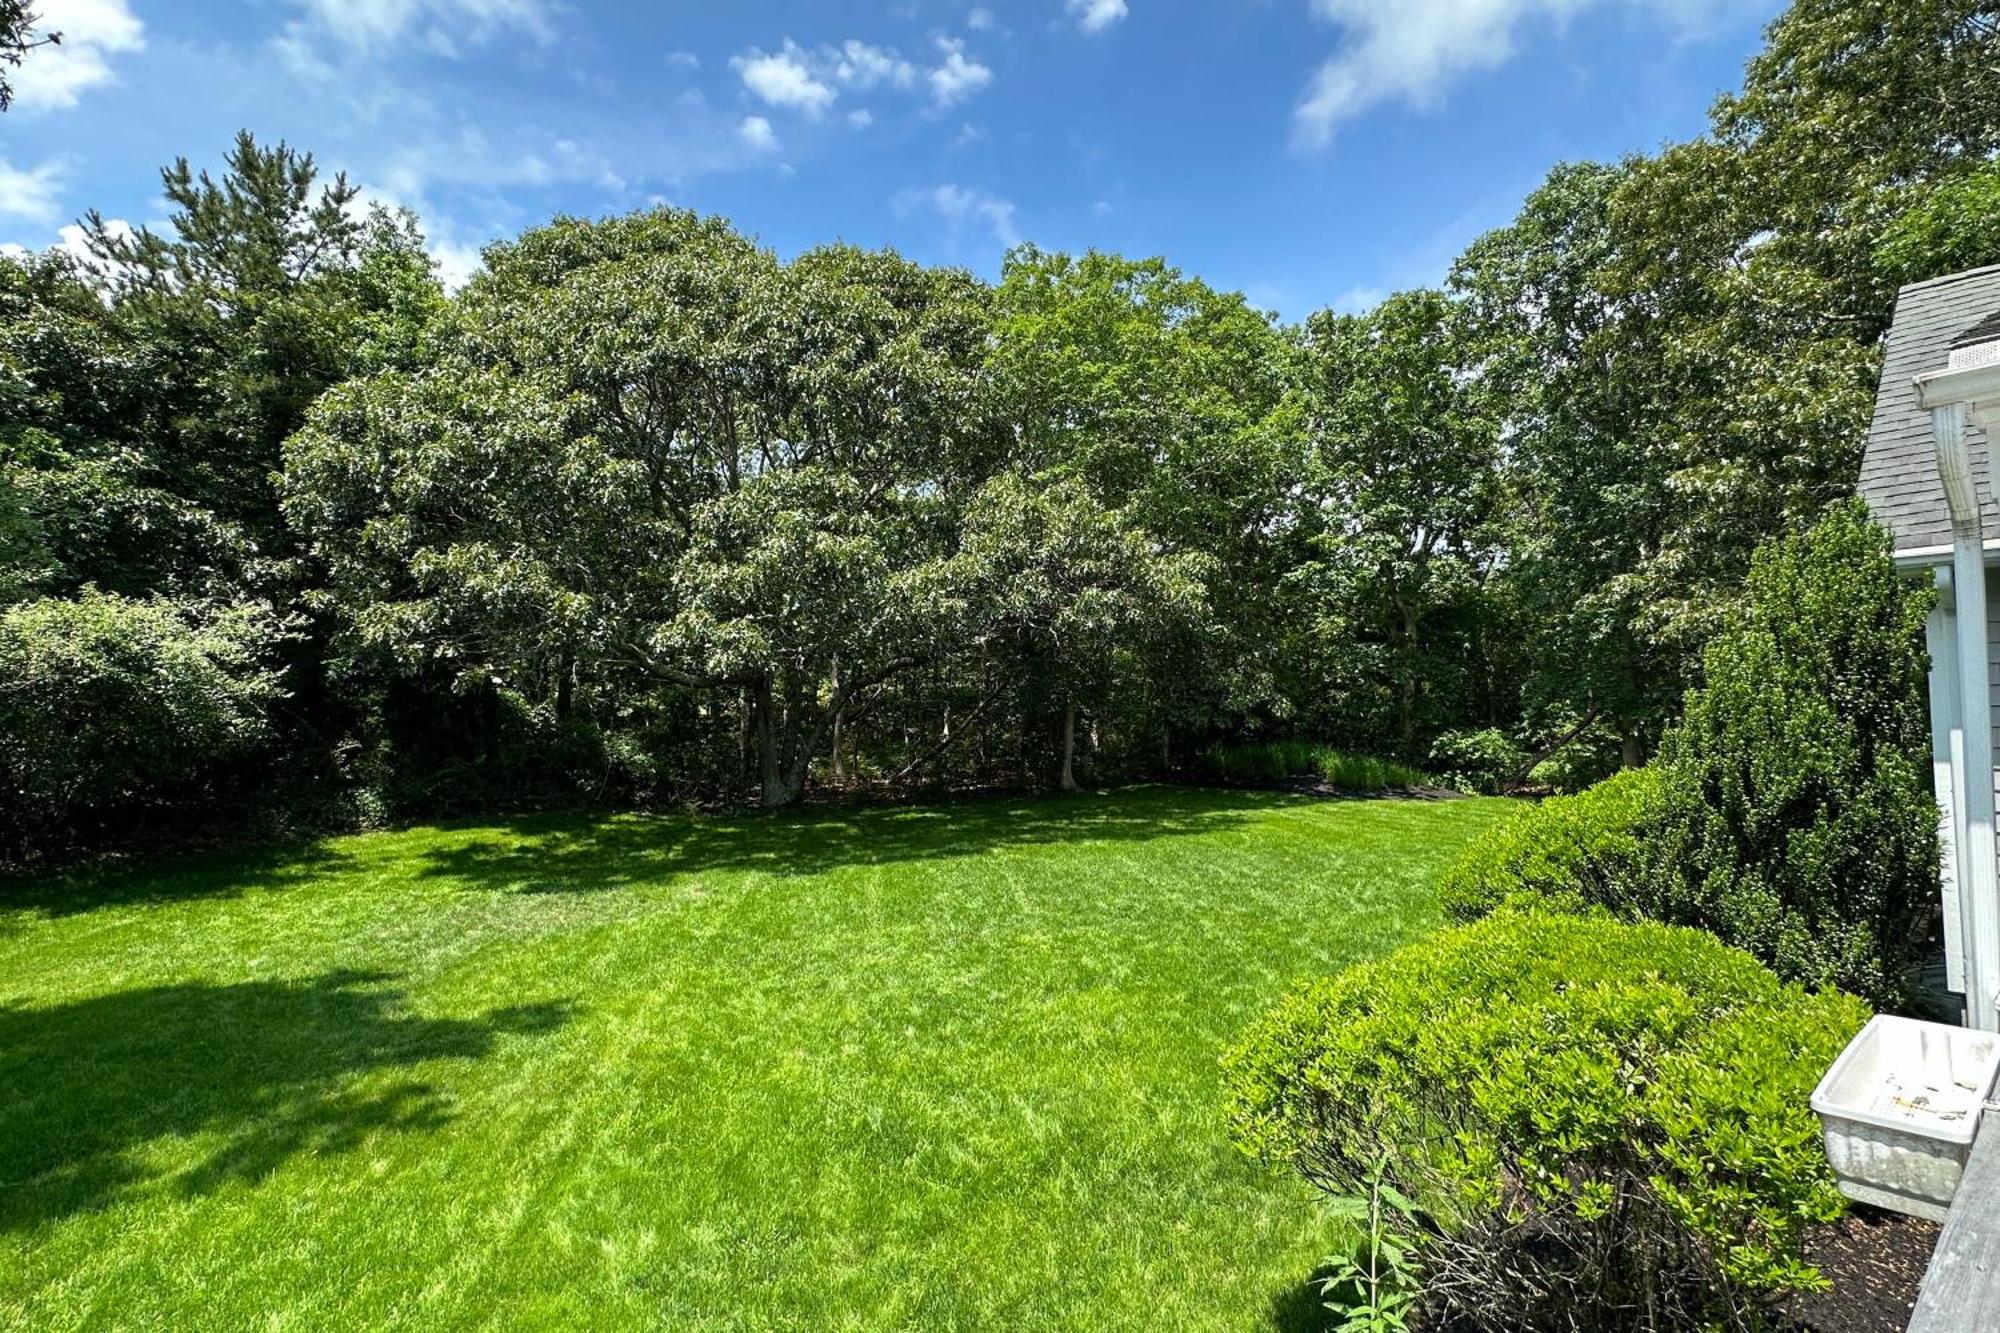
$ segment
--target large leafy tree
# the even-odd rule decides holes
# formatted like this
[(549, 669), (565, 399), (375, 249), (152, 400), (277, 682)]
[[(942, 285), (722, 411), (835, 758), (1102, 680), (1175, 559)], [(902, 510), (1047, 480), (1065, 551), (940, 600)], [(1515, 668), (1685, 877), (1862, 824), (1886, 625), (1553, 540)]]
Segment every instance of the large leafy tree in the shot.
[(156, 446), (172, 429), (171, 413), (158, 390), (178, 372), (177, 350), (171, 343), (128, 328), (62, 254), (0, 260), (0, 458), (18, 533), (33, 533), (34, 558), (16, 557), (34, 568), (33, 586), (49, 593), (69, 593), (87, 584), (134, 595), (170, 590), (204, 596), (227, 592), (244, 561), (240, 534), (192, 498), (175, 490)]
[(378, 211), (370, 220), (355, 207), (358, 191), (342, 175), (323, 182), (313, 157), (285, 146), (262, 147), (246, 132), (238, 136), (219, 179), (180, 159), (160, 173), (164, 196), (173, 209), (166, 232), (113, 226), (93, 212), (86, 218), (86, 240), (121, 329), (131, 337), (170, 347), (173, 355), (149, 395), (163, 418), (150, 443), (152, 462), (168, 489), (233, 528), (244, 544), (247, 578), (263, 589), (278, 572), (273, 564), (290, 554), (274, 484), (283, 440), (303, 422), (306, 409), (324, 389), (366, 366), (380, 312), (401, 305), (416, 320), (437, 291), (412, 220)]
[[(1985, 162), (2000, 145), (2000, 16), (1988, 0), (1798, 0), (1768, 28), (1765, 48), (1747, 64), (1743, 90), (1718, 102), (1714, 116), (1717, 145), (1743, 159), (1743, 168), (1721, 178), (1731, 187), (1722, 212), (1737, 241), (1759, 238), (1775, 263), (1803, 268), (1827, 284), (1816, 296), (1825, 317), (1846, 323), (1857, 340), (1870, 341), (1887, 327), (1894, 289), (1873, 262), (1872, 253), (1887, 223), (1932, 191)], [(1671, 170), (1698, 165), (1669, 154), (1662, 161)]]
[(1484, 667), (1473, 630), (1496, 557), (1491, 528), (1499, 498), (1499, 426), (1490, 385), (1469, 372), (1474, 356), (1461, 309), (1441, 291), (1421, 290), (1395, 295), (1366, 316), (1316, 315), (1308, 324), (1305, 350), (1311, 448), (1306, 517), (1312, 536), (1312, 554), (1296, 573), (1321, 602), (1330, 652), (1359, 659), (1359, 669), (1387, 688), (1390, 731), (1402, 753), (1415, 756), (1426, 720), (1458, 714), (1452, 701), (1468, 697), (1466, 678)]
[(646, 679), (740, 711), (756, 742), (758, 790), (770, 805), (796, 800), (837, 719), (866, 706), (888, 681), (944, 649), (952, 617), (927, 572), (949, 553), (958, 508), (988, 446), (982, 437), (984, 294), (969, 276), (843, 247), (811, 252), (786, 266), (713, 220), (664, 209), (598, 223), (564, 220), (495, 249), (439, 338), (437, 360), (417, 371), (388, 370), (330, 393), (288, 451), (288, 512), (330, 564), (359, 640), (468, 682), (487, 681), (567, 707), (614, 680)]
[(1274, 688), (1279, 609), (1275, 596), (1288, 558), (1290, 493), (1303, 461), (1290, 343), (1269, 317), (1156, 259), (1135, 260), (1095, 251), (1076, 256), (1022, 247), (1010, 254), (997, 289), (991, 363), (995, 394), (1010, 428), (1017, 467), (1026, 474), (1079, 483), (1097, 503), (1153, 538), (1162, 555), (1200, 559), (1213, 603), (1231, 609), (1199, 637), (1169, 634), (1151, 641), (1161, 656), (1135, 655), (1117, 700), (1101, 695), (1098, 702), (1155, 725), (1164, 744), (1171, 729), (1200, 731), (1282, 706)]
[(1645, 629), (1647, 605), (1643, 572), (1659, 554), (1675, 509), (1665, 457), (1647, 446), (1645, 387), (1624, 332), (1631, 310), (1607, 285), (1607, 270), (1618, 254), (1610, 206), (1629, 168), (1585, 163), (1559, 166), (1527, 200), (1515, 222), (1478, 239), (1456, 263), (1451, 287), (1464, 302), (1476, 364), (1504, 418), (1506, 495), (1498, 527), (1509, 554), (1504, 575), (1517, 598), (1530, 666), (1524, 703), (1530, 728), (1555, 743), (1602, 729), (1620, 737), (1629, 763), (1681, 692), (1679, 659), (1658, 646)]
[(1146, 672), (1163, 645), (1208, 629), (1208, 561), (1193, 553), (1162, 553), (1157, 539), (1133, 522), (1130, 511), (1107, 508), (1075, 477), (1037, 483), (1006, 473), (982, 488), (970, 507), (959, 551), (945, 571), (945, 583), (964, 605), (985, 652), (1005, 655), (1018, 674), (1034, 675), (1058, 702), (1061, 716), (1057, 786), (1076, 791), (1075, 762), (1079, 708), (1105, 699), (1130, 675)]

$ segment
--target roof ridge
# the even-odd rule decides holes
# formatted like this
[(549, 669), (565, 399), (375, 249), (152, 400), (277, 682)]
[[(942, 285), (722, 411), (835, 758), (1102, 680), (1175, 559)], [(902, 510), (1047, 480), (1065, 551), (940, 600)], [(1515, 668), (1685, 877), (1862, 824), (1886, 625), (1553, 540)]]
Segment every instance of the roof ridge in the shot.
[(1942, 275), (1918, 282), (1907, 284), (1899, 288), (1899, 297), (1903, 294), (1985, 277), (2000, 275), (2000, 262), (1960, 272)]

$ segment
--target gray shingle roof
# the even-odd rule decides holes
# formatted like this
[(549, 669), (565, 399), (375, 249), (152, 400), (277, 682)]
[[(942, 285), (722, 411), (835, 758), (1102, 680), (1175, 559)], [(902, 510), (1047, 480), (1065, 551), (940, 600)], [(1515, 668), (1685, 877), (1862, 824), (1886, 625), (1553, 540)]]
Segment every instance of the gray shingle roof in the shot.
[[(2000, 265), (1910, 285), (1900, 291), (1858, 490), (1878, 520), (1890, 527), (1897, 550), (1946, 545), (1951, 539), (1949, 513), (1935, 466), (1928, 414), (1918, 406), (1914, 384), (1917, 375), (1945, 368), (1956, 341), (1969, 330), (2000, 313)], [(2000, 537), (2000, 510), (1995, 507), (1987, 442), (1978, 426), (1968, 425), (1968, 445), (1982, 500), (1982, 526), (1986, 538)]]

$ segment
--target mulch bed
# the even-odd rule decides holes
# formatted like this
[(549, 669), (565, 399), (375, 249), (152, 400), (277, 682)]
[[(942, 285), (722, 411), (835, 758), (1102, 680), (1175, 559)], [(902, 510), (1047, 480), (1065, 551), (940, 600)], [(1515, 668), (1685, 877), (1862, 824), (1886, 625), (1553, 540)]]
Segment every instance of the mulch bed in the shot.
[(1841, 1221), (1816, 1229), (1806, 1242), (1806, 1257), (1833, 1284), (1830, 1291), (1790, 1297), (1779, 1309), (1796, 1333), (1904, 1333), (1940, 1230), (1935, 1223), (1858, 1205)]
[(1232, 790), (1280, 791), (1332, 800), (1384, 800), (1451, 801), (1471, 799), (1466, 793), (1453, 788), (1393, 788), (1370, 792), (1357, 792), (1337, 787), (1317, 777), (1304, 776), (1276, 781), (1262, 780), (1237, 780), (1201, 775), (1173, 778), (1174, 785)]

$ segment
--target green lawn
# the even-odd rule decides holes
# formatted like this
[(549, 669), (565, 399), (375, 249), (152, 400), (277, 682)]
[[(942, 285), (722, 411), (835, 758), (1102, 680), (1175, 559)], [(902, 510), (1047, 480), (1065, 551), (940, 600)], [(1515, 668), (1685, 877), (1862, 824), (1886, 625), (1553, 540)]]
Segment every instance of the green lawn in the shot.
[(13, 1328), (368, 1329), (387, 1327), (1238, 1330), (1302, 1325), (1298, 1285), (1326, 1249), (1329, 1228), (1302, 1187), (1239, 1160), (1223, 1136), (1216, 1056), (1291, 980), (1391, 948), (1434, 922), (1427, 882), (1442, 860), (1507, 809), (1503, 802), (1317, 802), (1262, 794), (1146, 789), (1105, 796), (721, 819), (552, 817), (421, 829), (0, 889), (0, 1325)]

